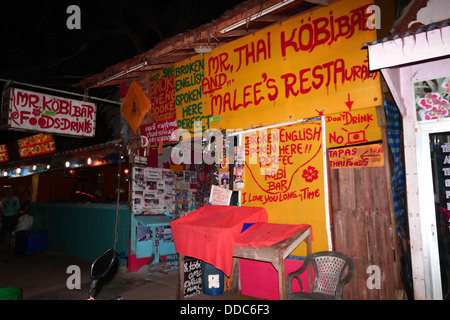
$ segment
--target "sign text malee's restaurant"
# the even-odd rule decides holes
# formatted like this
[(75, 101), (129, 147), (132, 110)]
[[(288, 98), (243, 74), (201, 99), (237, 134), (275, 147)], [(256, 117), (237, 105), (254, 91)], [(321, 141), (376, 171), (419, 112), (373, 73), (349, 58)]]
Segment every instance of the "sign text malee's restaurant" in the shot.
[(369, 70), (367, 52), (360, 47), (376, 38), (376, 30), (367, 30), (367, 23), (372, 14), (369, 8), (373, 1), (367, 0), (338, 1), (329, 6), (306, 13), (215, 48), (209, 53), (192, 57), (149, 75), (149, 94), (152, 101), (152, 115), (155, 122), (176, 118), (179, 131), (186, 130), (193, 135), (195, 121), (202, 121), (202, 131), (212, 128), (237, 130), (266, 126), (293, 120), (326, 116), (379, 106), (381, 99), (380, 80), (377, 73)]
[(362, 44), (376, 39), (376, 31), (367, 29), (367, 22), (372, 13), (368, 8), (373, 2), (369, 0), (354, 1), (338, 1), (328, 6), (301, 15), (221, 46), (204, 55), (205, 75), (201, 82), (201, 90), (205, 100), (203, 112), (210, 112), (210, 128), (225, 129), (244, 129), (275, 124), (297, 119), (311, 118), (380, 105), (381, 97), (379, 74), (369, 72), (367, 52), (361, 48)]
[(93, 103), (54, 96), (15, 88), (11, 88), (10, 95), (8, 127), (11, 129), (42, 132), (73, 136), (91, 137), (95, 136), (96, 115), (96, 105)]

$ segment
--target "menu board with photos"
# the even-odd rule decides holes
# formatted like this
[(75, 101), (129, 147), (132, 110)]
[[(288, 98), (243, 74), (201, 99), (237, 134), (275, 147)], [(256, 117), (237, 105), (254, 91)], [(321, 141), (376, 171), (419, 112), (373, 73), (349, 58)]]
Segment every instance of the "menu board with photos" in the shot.
[(173, 173), (168, 170), (160, 169), (135, 167), (133, 170), (133, 183), (132, 190), (133, 210), (134, 212), (141, 211), (146, 211), (155, 214), (173, 211), (173, 198), (174, 194), (173, 185), (174, 182), (173, 177)]
[(133, 175), (132, 194), (133, 212), (142, 212), (152, 214), (159, 214), (170, 213), (172, 220), (189, 213), (196, 205), (196, 193), (197, 189), (196, 180), (196, 172), (185, 171), (177, 172), (173, 172), (168, 169), (158, 168), (148, 168), (135, 167), (133, 170)]

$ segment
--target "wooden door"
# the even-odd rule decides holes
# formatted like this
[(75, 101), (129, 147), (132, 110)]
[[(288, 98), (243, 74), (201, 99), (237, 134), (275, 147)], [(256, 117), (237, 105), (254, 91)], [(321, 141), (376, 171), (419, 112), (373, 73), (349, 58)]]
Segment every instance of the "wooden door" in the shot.
[[(396, 241), (395, 222), (391, 212), (391, 198), (389, 194), (390, 190), (387, 183), (385, 167), (372, 167), (370, 168), (358, 168), (330, 169), (330, 201), (333, 250), (341, 252), (354, 259), (356, 268), (354, 277), (344, 290), (344, 299), (374, 300), (383, 299), (395, 299), (397, 289), (401, 286), (399, 260)], [(377, 274), (381, 276), (376, 278)]]

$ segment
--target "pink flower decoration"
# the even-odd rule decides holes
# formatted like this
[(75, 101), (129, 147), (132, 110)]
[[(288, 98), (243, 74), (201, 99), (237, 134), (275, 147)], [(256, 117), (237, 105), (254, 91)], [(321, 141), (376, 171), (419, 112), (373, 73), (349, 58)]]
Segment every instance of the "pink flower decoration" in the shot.
[(432, 110), (434, 106), (435, 105), (440, 103), (440, 99), (439, 101), (440, 96), (439, 93), (433, 92), (432, 93), (428, 93), (425, 97), (419, 100), (419, 106), (426, 110)]
[(449, 110), (450, 108), (450, 104), (448, 100), (444, 99), (442, 99), (438, 105), (437, 108), (437, 110), (443, 110), (441, 109)]
[(445, 82), (445, 80), (442, 84), (443, 89), (444, 88), (446, 93), (450, 93), (450, 87), (449, 82), (450, 80), (448, 81)]
[(439, 116), (433, 111), (425, 111), (424, 116), (423, 114), (423, 119), (426, 120), (435, 120), (439, 119)]
[(444, 109), (433, 110), (429, 110), (425, 111), (423, 116), (424, 120), (436, 120), (445, 117), (449, 114), (449, 111), (447, 109), (443, 108)]

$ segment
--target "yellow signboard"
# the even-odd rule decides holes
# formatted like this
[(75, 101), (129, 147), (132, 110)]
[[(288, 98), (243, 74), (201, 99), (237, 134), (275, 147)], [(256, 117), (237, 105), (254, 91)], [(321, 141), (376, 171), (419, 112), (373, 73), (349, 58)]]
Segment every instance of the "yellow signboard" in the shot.
[(210, 114), (210, 126), (219, 129), (244, 129), (289, 121), (289, 120), (310, 118), (379, 105), (381, 100), (380, 80), (378, 74), (369, 72), (367, 52), (361, 48), (362, 44), (376, 39), (376, 30), (367, 30), (367, 21), (372, 12), (366, 8), (373, 2), (366, 0), (342, 1), (301, 15), (226, 44), (204, 55), (204, 64), (205, 74), (201, 82), (201, 90), (205, 100), (204, 112)]
[[(322, 144), (321, 121), (313, 121), (284, 127), (250, 133), (244, 136), (246, 158), (245, 162), (246, 176), (244, 188), (241, 194), (241, 205), (245, 206), (264, 207), (267, 211), (269, 218), (269, 222), (288, 224), (311, 224), (313, 232), (313, 252), (328, 249), (326, 228)], [(302, 255), (306, 254), (305, 248), (299, 247), (293, 254)]]
[(346, 111), (339, 113), (325, 116), (326, 126), (326, 140), (327, 148), (341, 147), (372, 142), (381, 140), (381, 131), (378, 122), (377, 112), (375, 107), (372, 108), (360, 109), (352, 111)]
[[(202, 132), (209, 128), (209, 123), (210, 113), (205, 103), (205, 97), (202, 93), (201, 88), (201, 84), (204, 74), (205, 68), (203, 56), (199, 55), (175, 64), (173, 69), (175, 94), (176, 115), (177, 119), (178, 127), (186, 130), (193, 135), (196, 132), (195, 128), (202, 128)], [(194, 122), (198, 122), (196, 127)]]

